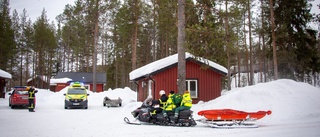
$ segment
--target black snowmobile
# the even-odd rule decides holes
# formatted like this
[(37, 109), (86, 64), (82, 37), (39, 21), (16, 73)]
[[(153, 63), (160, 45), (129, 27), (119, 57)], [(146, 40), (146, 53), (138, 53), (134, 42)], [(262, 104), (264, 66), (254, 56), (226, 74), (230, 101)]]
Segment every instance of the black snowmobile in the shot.
[(194, 126), (197, 124), (196, 123), (192, 116), (193, 111), (189, 110), (186, 110), (180, 111), (179, 115), (177, 120), (173, 121), (174, 117), (174, 113), (172, 112), (168, 112), (168, 118), (165, 118), (162, 113), (159, 113), (151, 115), (150, 111), (152, 108), (150, 101), (152, 101), (152, 98), (147, 98), (143, 103), (142, 105), (132, 112), (131, 113), (136, 120), (133, 122), (131, 122), (126, 116), (124, 119), (125, 122), (129, 124), (135, 124), (139, 125), (144, 124), (163, 125), (166, 126)]

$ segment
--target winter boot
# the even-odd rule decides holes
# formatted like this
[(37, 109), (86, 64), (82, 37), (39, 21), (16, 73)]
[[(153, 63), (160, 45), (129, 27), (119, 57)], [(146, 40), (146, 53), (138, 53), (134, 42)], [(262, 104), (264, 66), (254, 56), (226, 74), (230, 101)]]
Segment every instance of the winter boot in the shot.
[(165, 122), (169, 122), (169, 120), (168, 116), (166, 112), (163, 112), (163, 115)]
[(176, 124), (178, 121), (178, 113), (175, 113), (173, 120), (172, 118), (170, 122), (173, 124)]

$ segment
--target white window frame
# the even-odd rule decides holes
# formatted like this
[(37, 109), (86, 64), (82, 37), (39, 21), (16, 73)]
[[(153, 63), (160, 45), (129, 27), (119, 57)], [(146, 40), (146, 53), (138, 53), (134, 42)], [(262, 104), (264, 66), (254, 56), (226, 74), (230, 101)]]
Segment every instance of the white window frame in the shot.
[[(190, 91), (191, 98), (198, 98), (198, 80), (196, 79), (187, 79), (186, 82), (186, 90)], [(189, 83), (194, 82), (195, 82), (195, 89), (193, 90), (192, 91), (190, 86), (192, 85)]]
[(153, 96), (152, 93), (152, 88), (153, 82), (154, 81), (150, 80), (148, 82), (148, 95)]

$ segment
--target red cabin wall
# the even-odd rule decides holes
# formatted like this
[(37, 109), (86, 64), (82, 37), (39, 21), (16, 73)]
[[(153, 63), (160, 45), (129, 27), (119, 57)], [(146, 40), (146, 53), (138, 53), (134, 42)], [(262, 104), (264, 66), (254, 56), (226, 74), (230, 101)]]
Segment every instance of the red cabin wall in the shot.
[[(52, 91), (58, 92), (65, 88), (65, 87), (69, 86), (69, 83), (57, 83), (56, 87), (55, 85), (55, 90)], [(102, 92), (103, 90), (103, 84), (97, 84), (96, 88), (97, 92)], [(90, 84), (90, 89), (88, 90), (92, 91), (93, 87), (93, 84)]]
[[(201, 100), (204, 101), (208, 101), (216, 98), (220, 96), (221, 94), (221, 81), (222, 75), (208, 68), (209, 69), (203, 69), (199, 64), (192, 61), (187, 61), (186, 66), (186, 78), (189, 79), (197, 79), (198, 81), (198, 98), (193, 98), (193, 103), (196, 103)], [(152, 88), (153, 93), (152, 93), (154, 98), (157, 99), (159, 98), (158, 92), (163, 89), (167, 94), (172, 90), (174, 90), (177, 94), (177, 65), (173, 67), (159, 73), (155, 74), (150, 77), (155, 81), (154, 84), (155, 84)], [(145, 79), (139, 80), (138, 83), (139, 87), (138, 88), (138, 99), (139, 101), (143, 101), (147, 96), (145, 93), (148, 88), (147, 81), (150, 79), (146, 78)], [(146, 81), (146, 86), (142, 87), (142, 81)]]
[[(27, 86), (33, 86), (37, 88), (44, 89), (48, 88), (47, 87), (47, 82), (43, 81), (44, 80), (39, 80), (39, 86), (37, 83), (37, 79), (34, 79), (30, 80), (28, 83), (27, 81)], [(43, 86), (40, 86), (41, 85)]]
[(193, 103), (197, 103), (199, 101), (208, 101), (216, 98), (220, 96), (221, 94), (221, 78), (222, 78), (221, 74), (218, 73), (209, 69), (210, 68), (204, 69), (203, 67), (202, 69), (200, 65), (191, 61), (190, 60), (187, 64), (186, 74), (187, 79), (197, 79), (198, 81), (198, 98), (193, 98)]
[[(96, 92), (102, 92), (103, 90), (103, 84), (96, 84)], [(88, 90), (93, 91), (93, 84), (90, 84), (90, 89)]]
[(58, 92), (65, 88), (65, 87), (69, 86), (69, 83), (57, 83), (55, 90), (57, 92)]

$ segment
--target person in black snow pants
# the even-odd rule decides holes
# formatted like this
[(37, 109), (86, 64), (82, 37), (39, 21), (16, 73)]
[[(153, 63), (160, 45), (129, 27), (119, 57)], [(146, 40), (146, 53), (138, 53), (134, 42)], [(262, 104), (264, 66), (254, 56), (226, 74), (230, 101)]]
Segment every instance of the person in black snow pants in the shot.
[(34, 89), (34, 87), (27, 87), (28, 94), (28, 98), (29, 106), (28, 105), (29, 112), (36, 112), (34, 110), (35, 106), (34, 101), (35, 97), (35, 93), (37, 93), (37, 90)]
[(159, 93), (160, 98), (157, 100), (153, 100), (151, 104), (152, 107), (150, 111), (151, 116), (155, 116), (157, 113), (161, 113), (164, 107), (164, 105), (168, 99), (167, 95), (166, 95), (164, 90), (161, 90)]

